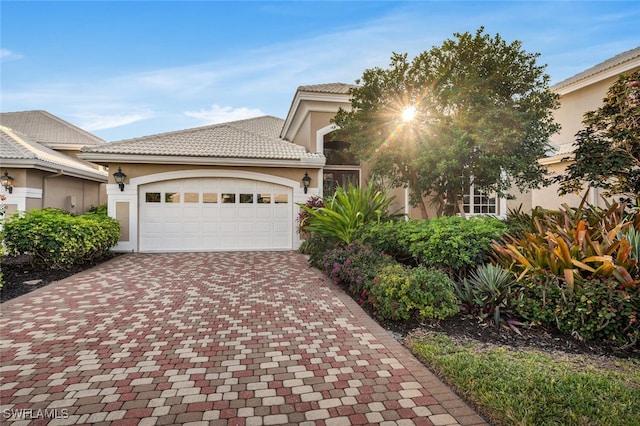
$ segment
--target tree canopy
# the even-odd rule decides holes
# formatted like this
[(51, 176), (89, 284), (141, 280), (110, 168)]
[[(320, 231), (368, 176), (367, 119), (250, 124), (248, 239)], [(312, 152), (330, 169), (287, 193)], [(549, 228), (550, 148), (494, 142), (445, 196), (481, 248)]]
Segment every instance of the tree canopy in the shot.
[(576, 134), (574, 162), (567, 167), (565, 174), (556, 178), (561, 184), (561, 193), (579, 192), (585, 184), (604, 189), (604, 196), (621, 196), (636, 204), (640, 195), (640, 70), (631, 73), (623, 74), (608, 90), (601, 107), (584, 115), (583, 123), (586, 127)]
[(389, 69), (375, 68), (366, 70), (351, 91), (351, 110), (339, 110), (333, 121), (340, 129), (339, 138), (350, 143), (351, 150), (362, 160), (371, 164), (373, 174), (392, 186), (409, 186), (412, 206), (419, 205), (424, 218), (427, 212), (425, 196), (435, 200), (438, 214), (462, 213), (461, 196), (472, 185), (481, 190), (507, 197), (509, 189), (515, 185), (522, 190), (534, 188), (548, 183), (547, 170), (537, 162), (548, 153), (550, 136), (559, 129), (552, 116), (553, 109), (557, 108), (558, 96), (549, 90), (549, 77), (536, 61), (540, 54), (525, 53), (519, 40), (508, 44), (498, 35), (491, 37), (481, 28), (474, 33), (454, 34), (455, 39), (450, 39), (409, 61), (406, 54), (392, 53)]

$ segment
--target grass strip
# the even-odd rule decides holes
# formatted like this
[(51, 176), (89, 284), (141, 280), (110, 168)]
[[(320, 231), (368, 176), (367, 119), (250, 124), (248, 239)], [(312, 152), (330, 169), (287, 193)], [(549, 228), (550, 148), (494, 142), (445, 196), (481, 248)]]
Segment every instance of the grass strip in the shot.
[(410, 345), (415, 354), (435, 370), (463, 396), (476, 405), (481, 413), (495, 425), (585, 425), (640, 426), (640, 360), (619, 360), (606, 367), (606, 363), (594, 363), (587, 357), (578, 355), (559, 358), (535, 350), (517, 351), (499, 347), (485, 348), (475, 344), (459, 345), (446, 335), (436, 334), (413, 339)]

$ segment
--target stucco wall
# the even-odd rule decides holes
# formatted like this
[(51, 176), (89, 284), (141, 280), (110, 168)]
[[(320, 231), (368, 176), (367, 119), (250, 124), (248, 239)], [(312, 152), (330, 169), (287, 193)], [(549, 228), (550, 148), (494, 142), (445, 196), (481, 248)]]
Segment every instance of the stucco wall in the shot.
[(238, 171), (243, 171), (267, 174), (297, 181), (302, 188), (302, 179), (306, 171), (312, 178), (311, 187), (317, 186), (318, 178), (318, 169), (306, 168), (287, 168), (265, 167), (249, 167), (227, 166), (210, 166), (188, 165), (173, 165), (151, 164), (109, 164), (109, 184), (115, 184), (113, 173), (120, 167), (127, 176), (125, 185), (133, 178), (148, 175), (172, 171), (189, 170), (225, 170), (232, 169)]

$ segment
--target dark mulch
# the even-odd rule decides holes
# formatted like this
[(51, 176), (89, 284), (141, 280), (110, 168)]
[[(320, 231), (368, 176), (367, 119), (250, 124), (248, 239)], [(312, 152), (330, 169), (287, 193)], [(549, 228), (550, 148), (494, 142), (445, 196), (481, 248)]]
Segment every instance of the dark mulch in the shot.
[[(554, 354), (577, 354), (594, 356), (609, 359), (614, 363), (616, 358), (640, 358), (640, 347), (621, 349), (611, 342), (595, 341), (583, 341), (555, 330), (542, 327), (520, 327), (520, 334), (504, 328), (498, 328), (459, 316), (442, 321), (417, 323), (418, 322), (382, 322), (382, 325), (400, 341), (410, 335), (418, 335), (435, 332), (446, 334), (459, 342), (472, 342), (487, 346), (503, 346), (521, 350), (535, 349)], [(0, 302), (5, 302), (11, 299), (88, 269), (118, 255), (112, 254), (106, 257), (65, 270), (32, 270), (28, 257), (5, 258), (1, 265), (5, 283), (0, 292)], [(42, 280), (36, 284), (25, 283), (34, 280)]]
[(531, 327), (523, 326), (518, 328), (520, 334), (506, 328), (501, 328), (469, 318), (462, 316), (458, 316), (441, 321), (414, 323), (386, 323), (382, 325), (401, 341), (407, 337), (418, 337), (422, 335), (436, 333), (446, 334), (459, 343), (467, 343), (471, 342), (485, 347), (500, 346), (518, 350), (527, 350), (534, 349), (554, 355), (564, 354), (569, 355), (585, 355), (608, 358), (613, 362), (618, 358), (633, 358), (640, 359), (640, 346), (622, 348), (614, 342), (583, 340), (551, 328), (540, 326)]
[(0, 265), (2, 270), (4, 280), (4, 284), (0, 291), (0, 303), (3, 303), (14, 298), (68, 277), (93, 267), (118, 255), (115, 253), (111, 253), (101, 258), (95, 259), (84, 264), (76, 265), (67, 269), (34, 268), (31, 264), (30, 256), (5, 257)]

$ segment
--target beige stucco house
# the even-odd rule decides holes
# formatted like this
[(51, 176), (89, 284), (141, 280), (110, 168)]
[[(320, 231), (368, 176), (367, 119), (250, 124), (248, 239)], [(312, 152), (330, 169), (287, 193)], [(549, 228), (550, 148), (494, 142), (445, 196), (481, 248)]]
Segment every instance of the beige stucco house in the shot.
[[(610, 86), (617, 80), (619, 75), (640, 69), (640, 47), (627, 51), (554, 85), (550, 88), (560, 95), (560, 107), (555, 113), (555, 119), (562, 127), (559, 133), (553, 135), (551, 142), (556, 151), (550, 157), (539, 160), (554, 174), (562, 174), (573, 158), (572, 152), (576, 133), (583, 129), (582, 121), (585, 113), (599, 108)], [(550, 209), (556, 209), (564, 203), (576, 206), (584, 194), (570, 194), (563, 196), (558, 195), (558, 185), (554, 185), (535, 191), (530, 194), (532, 207), (539, 206)], [(604, 202), (597, 188), (592, 188), (588, 195), (588, 201), (592, 204), (604, 207)]]
[(107, 181), (107, 171), (101, 166), (81, 160), (77, 156), (83, 147), (105, 145), (105, 141), (45, 111), (25, 111), (0, 114), (0, 176), (12, 178), (10, 187), (0, 187), (0, 194), (5, 196), (6, 213), (51, 207), (64, 209), (74, 213), (84, 213), (92, 207), (106, 203), (106, 194), (104, 186)]
[[(323, 196), (348, 183), (363, 184), (369, 179), (368, 169), (345, 151), (345, 143), (330, 138), (336, 129), (331, 120), (340, 107), (349, 109), (349, 84), (333, 83), (298, 87), (285, 120), (267, 116), (107, 143), (44, 112), (2, 114), (1, 172), (8, 170), (14, 177), (15, 187), (10, 202), (19, 210), (49, 206), (85, 210), (88, 206), (107, 203), (109, 214), (121, 222), (121, 238), (115, 250), (123, 251), (292, 250), (300, 245), (297, 227), (298, 205), (314, 195)], [(561, 107), (555, 115), (563, 130), (551, 140), (557, 151), (550, 157), (539, 160), (553, 171), (562, 171), (566, 165), (575, 133), (580, 129), (583, 113), (598, 108), (608, 88), (618, 75), (640, 67), (640, 47), (609, 60), (552, 87), (561, 97)], [(510, 201), (484, 195), (470, 188), (464, 206), (470, 214), (489, 214), (504, 216), (508, 209), (522, 204), (525, 209), (538, 205), (555, 209), (563, 202), (576, 202), (576, 196), (558, 197), (556, 187), (525, 193)], [(405, 211), (410, 217), (420, 217), (420, 212), (408, 206), (406, 189), (399, 188), (391, 191), (396, 197), (394, 209)], [(124, 185), (118, 185), (113, 175), (119, 171), (125, 174)], [(98, 188), (106, 179), (106, 201)], [(82, 192), (72, 190), (82, 181)], [(48, 121), (47, 126), (34, 125), (43, 120)]]

